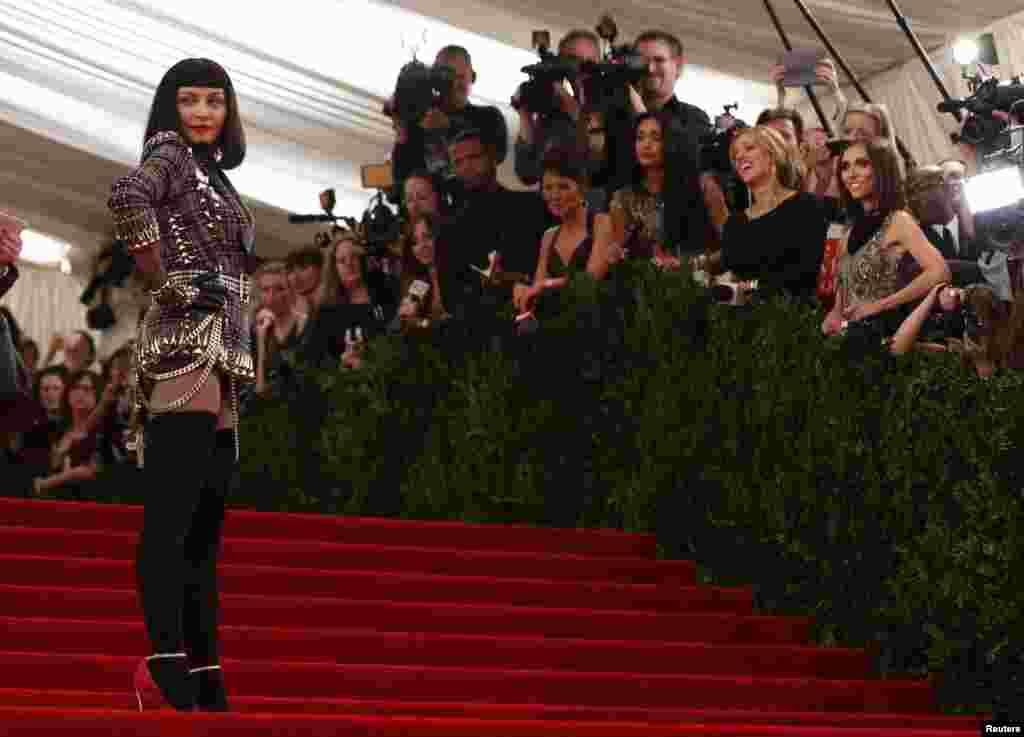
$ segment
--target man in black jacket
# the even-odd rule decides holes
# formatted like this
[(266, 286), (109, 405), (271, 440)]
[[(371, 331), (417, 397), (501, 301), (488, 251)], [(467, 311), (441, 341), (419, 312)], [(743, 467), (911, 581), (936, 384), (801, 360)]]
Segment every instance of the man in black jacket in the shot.
[(641, 84), (641, 90), (631, 88), (630, 93), (634, 113), (638, 115), (647, 112), (667, 110), (679, 121), (690, 136), (699, 141), (713, 130), (710, 118), (705, 111), (696, 106), (679, 100), (675, 93), (675, 87), (682, 74), (686, 62), (682, 44), (677, 37), (667, 32), (652, 30), (640, 34), (635, 41), (636, 51), (647, 61), (648, 73)]
[[(521, 273), (531, 281), (536, 268), (541, 237), (551, 221), (539, 192), (508, 190), (498, 182), (496, 156), (479, 131), (467, 130), (459, 134), (448, 148), (455, 174), (459, 194), (453, 221), (443, 232), (444, 261), (441, 267), (441, 286), (446, 306), (457, 317), (461, 308), (467, 317), (478, 306), (483, 294), (480, 274), (471, 267), (486, 269), (491, 251), (500, 252), (505, 271)], [(500, 293), (499, 298), (512, 297), (510, 289)]]
[[(567, 92), (562, 85), (557, 85), (552, 91), (552, 97), (557, 103), (557, 111), (540, 116), (527, 108), (525, 100), (520, 102), (519, 110), (520, 124), (514, 148), (515, 175), (528, 187), (540, 183), (543, 158), (548, 145), (555, 141), (563, 145), (575, 143), (577, 138), (577, 122), (581, 107), (591, 101), (581, 101)], [(581, 62), (597, 63), (600, 59), (600, 39), (591, 31), (583, 29), (574, 29), (559, 41), (558, 52), (560, 57)], [(577, 90), (585, 90), (585, 79), (581, 76), (575, 81)]]
[(968, 238), (970, 231), (961, 220), (953, 191), (942, 168), (938, 166), (922, 166), (917, 168), (908, 181), (907, 190), (910, 207), (929, 241), (938, 249), (949, 266), (956, 286), (985, 282), (978, 262), (979, 255), (974, 242)]
[(448, 46), (439, 51), (435, 59), (435, 67), (448, 66), (453, 73), (455, 80), (450, 94), (446, 96), (443, 107), (434, 108), (427, 112), (420, 121), (408, 127), (396, 120), (396, 141), (392, 154), (393, 177), (397, 191), (402, 193), (405, 179), (414, 170), (426, 169), (443, 180), (451, 179), (452, 173), (447, 148), (449, 143), (461, 132), (468, 129), (478, 130), (486, 143), (493, 148), (497, 163), (501, 163), (507, 157), (508, 141), (507, 125), (501, 110), (492, 106), (478, 106), (469, 102), (472, 87), (477, 78), (469, 52), (461, 46)]

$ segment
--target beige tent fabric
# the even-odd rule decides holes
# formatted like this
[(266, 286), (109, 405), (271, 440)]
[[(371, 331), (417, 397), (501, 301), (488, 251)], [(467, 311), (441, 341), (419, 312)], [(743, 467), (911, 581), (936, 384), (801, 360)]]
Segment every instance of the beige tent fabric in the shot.
[[(395, 5), (526, 49), (530, 42), (529, 29), (549, 28), (554, 39), (571, 28), (593, 28), (602, 12), (611, 12), (619, 27), (623, 43), (646, 29), (665, 29), (681, 38), (691, 63), (757, 81), (768, 81), (768, 69), (782, 51), (782, 45), (761, 0), (643, 0), (627, 3), (596, 4), (588, 0), (520, 0), (514, 4), (492, 0), (390, 0)], [(914, 55), (885, 0), (804, 0), (807, 7), (857, 72), (865, 77), (909, 60)], [(933, 49), (1021, 10), (1021, 0), (899, 0), (898, 4), (926, 48)], [(771, 0), (795, 48), (820, 47), (821, 43), (792, 0)]]
[(11, 290), (0, 302), (9, 308), (26, 336), (37, 341), (43, 358), (53, 333), (67, 334), (77, 330), (85, 329), (85, 309), (78, 300), (84, 286), (77, 279), (64, 275), (56, 268), (39, 268), (19, 262), (19, 278)]
[[(915, 57), (898, 67), (869, 79), (864, 86), (874, 102), (885, 104), (889, 108), (897, 133), (920, 164), (934, 163), (945, 158), (958, 155), (957, 147), (950, 141), (950, 134), (958, 130), (959, 125), (950, 114), (938, 114), (936, 107), (942, 97), (920, 59)], [(1001, 64), (995, 69), (1000, 79), (1008, 80), (1015, 74), (1024, 73), (1024, 13), (1019, 13), (990, 25), (985, 31), (993, 33)], [(961, 67), (953, 60), (952, 43), (929, 55), (953, 98), (965, 96), (970, 93), (961, 73)], [(806, 121), (817, 121), (817, 116), (805, 98), (798, 107)], [(860, 99), (853, 87), (844, 87), (844, 91), (851, 102)], [(825, 105), (826, 111), (831, 111), (833, 103), (830, 98)]]

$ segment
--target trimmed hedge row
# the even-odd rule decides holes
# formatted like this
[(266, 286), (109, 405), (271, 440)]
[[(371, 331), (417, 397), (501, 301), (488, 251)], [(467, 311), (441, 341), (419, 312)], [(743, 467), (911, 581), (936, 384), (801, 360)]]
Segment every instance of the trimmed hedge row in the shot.
[(818, 642), (856, 646), (881, 642), (880, 667), (892, 673), (943, 674), (940, 692), (948, 709), (984, 708), (1019, 696), (1024, 594), (1013, 578), (1024, 562), (1022, 483), (1018, 450), (1024, 425), (1019, 374), (980, 380), (950, 356), (916, 355), (895, 359), (878, 348), (822, 338), (818, 311), (781, 298), (745, 310), (711, 305), (687, 274), (664, 274), (643, 264), (622, 266), (615, 278), (600, 285), (581, 275), (542, 314), (542, 330), (530, 337), (501, 336), (496, 346), (484, 336), (508, 321), (485, 313), (478, 324), (423, 340), (383, 339), (371, 346), (367, 368), (359, 372), (305, 372), (289, 396), (257, 405), (243, 424), (244, 459), (236, 503), (263, 509), (502, 522), (603, 525), (657, 532), (664, 556), (696, 558), (710, 583), (754, 582), (762, 610), (816, 616)]

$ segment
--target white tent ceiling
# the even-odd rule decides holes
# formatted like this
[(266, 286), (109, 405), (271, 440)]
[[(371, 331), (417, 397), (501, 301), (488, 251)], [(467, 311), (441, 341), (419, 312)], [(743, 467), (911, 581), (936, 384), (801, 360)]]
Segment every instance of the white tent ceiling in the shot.
[[(259, 247), (263, 255), (277, 255), (309, 241), (314, 229), (287, 225), (285, 211), (315, 211), (318, 191), (335, 186), (343, 211), (362, 209), (370, 193), (360, 190), (358, 165), (386, 160), (391, 144), (391, 127), (379, 109), (412, 45), (424, 59), (445, 43), (460, 43), (471, 49), (480, 77), (475, 92), (479, 101), (502, 105), (512, 124), (514, 115), (504, 104), (521, 77), (519, 67), (533, 59), (527, 48), (531, 29), (548, 28), (556, 38), (571, 27), (593, 27), (600, 11), (610, 10), (619, 22), (623, 41), (648, 28), (665, 28), (683, 38), (691, 65), (682, 83), (681, 95), (715, 114), (725, 102), (739, 101), (747, 118), (772, 100), (775, 92), (763, 82), (781, 47), (760, 0), (636, 0), (620, 8), (599, 8), (584, 0), (521, 0), (513, 5), (495, 0), (399, 0), (390, 4), (359, 0), (293, 0), (287, 3), (202, 2), (198, 0), (12, 0), (0, 5), (0, 135), (0, 207), (15, 210), (38, 228), (82, 247), (102, 240), (109, 222), (104, 205), (111, 181), (136, 161), (151, 94), (164, 70), (185, 56), (209, 56), (227, 66), (239, 91), (249, 142), (249, 157), (233, 177), (242, 192), (258, 203)], [(866, 76), (908, 61), (913, 53), (883, 0), (806, 0), (858, 74)], [(1019, 8), (1019, 0), (904, 0), (901, 5), (927, 48), (942, 46), (961, 32), (975, 31)], [(791, 0), (773, 0), (796, 46), (820, 46)]]
[[(551, 28), (553, 33), (575, 27), (594, 27), (599, 13), (609, 10), (617, 22), (624, 40), (648, 29), (665, 29), (682, 38), (691, 62), (747, 79), (766, 81), (768, 68), (781, 52), (781, 42), (768, 17), (763, 0), (634, 0), (605, 7), (586, 0), (520, 0), (512, 5), (496, 0), (396, 0), (396, 5), (455, 24), (467, 25), (506, 44), (528, 45), (531, 28)], [(807, 7), (859, 75), (868, 76), (911, 59), (913, 51), (885, 0), (804, 0)], [(961, 33), (971, 33), (1022, 9), (1021, 0), (896, 0), (926, 49), (939, 48)], [(771, 0), (795, 47), (821, 47), (820, 42), (792, 0)]]

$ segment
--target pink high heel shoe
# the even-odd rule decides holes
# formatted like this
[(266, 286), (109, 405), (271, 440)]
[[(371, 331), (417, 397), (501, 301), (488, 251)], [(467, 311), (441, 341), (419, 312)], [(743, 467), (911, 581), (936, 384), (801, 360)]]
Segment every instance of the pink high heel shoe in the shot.
[(133, 685), (140, 711), (157, 710), (195, 711), (194, 699), (188, 698), (187, 689), (184, 685), (181, 689), (182, 693), (177, 695), (180, 704), (173, 703), (164, 693), (156, 682), (150, 669), (150, 661), (175, 658), (181, 658), (181, 668), (187, 679), (187, 666), (184, 659), (188, 656), (184, 653), (174, 653), (172, 654), (158, 654), (149, 656), (143, 659), (136, 668), (133, 679)]

